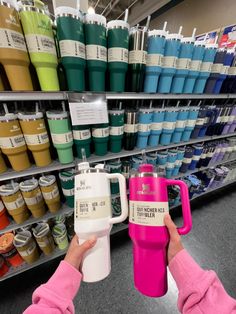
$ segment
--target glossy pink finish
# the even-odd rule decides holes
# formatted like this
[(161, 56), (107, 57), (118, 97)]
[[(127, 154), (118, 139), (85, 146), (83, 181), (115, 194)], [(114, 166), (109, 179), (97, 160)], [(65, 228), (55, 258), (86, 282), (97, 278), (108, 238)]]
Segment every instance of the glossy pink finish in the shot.
[[(129, 234), (133, 242), (134, 281), (136, 289), (140, 291), (143, 294), (152, 297), (162, 297), (167, 291), (167, 267), (166, 248), (169, 241), (169, 234), (165, 226), (161, 227), (145, 226), (135, 224), (130, 222), (129, 225)], [(151, 177), (137, 177), (131, 178), (129, 182), (130, 200), (154, 202), (168, 202), (167, 185), (178, 185), (181, 190), (181, 196), (183, 207), (184, 226), (179, 230), (182, 235), (190, 231), (192, 225), (188, 191), (188, 187), (184, 182), (176, 180), (170, 180), (163, 178), (158, 178), (149, 176)], [(139, 170), (146, 172), (151, 172), (150, 165), (142, 165)]]

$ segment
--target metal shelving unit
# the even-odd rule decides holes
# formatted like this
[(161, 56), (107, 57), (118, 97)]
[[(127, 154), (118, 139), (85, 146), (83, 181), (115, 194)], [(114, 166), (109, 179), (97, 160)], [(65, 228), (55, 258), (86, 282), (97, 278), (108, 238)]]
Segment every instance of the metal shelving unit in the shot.
[[(49, 165), (45, 167), (37, 167), (34, 165), (27, 169), (23, 171), (18, 172), (11, 169), (7, 170), (7, 171), (0, 175), (0, 182), (3, 181), (33, 175), (40, 173), (45, 173), (60, 170), (76, 167), (76, 166), (81, 160), (76, 158), (73, 163), (65, 164), (61, 164), (58, 160), (54, 161)], [(193, 139), (187, 142), (181, 142), (176, 144), (172, 144), (164, 146), (152, 147), (147, 147), (144, 152), (153, 152), (167, 149), (172, 148), (176, 148), (182, 146), (189, 145), (197, 143), (226, 138), (236, 136), (236, 132), (231, 134), (228, 134), (216, 136), (206, 136), (201, 138)], [(142, 153), (143, 149), (137, 148), (131, 151), (127, 151), (123, 149), (120, 153), (109, 153), (104, 156), (99, 156), (93, 155), (86, 160), (91, 163), (95, 163), (121, 158), (137, 155)]]

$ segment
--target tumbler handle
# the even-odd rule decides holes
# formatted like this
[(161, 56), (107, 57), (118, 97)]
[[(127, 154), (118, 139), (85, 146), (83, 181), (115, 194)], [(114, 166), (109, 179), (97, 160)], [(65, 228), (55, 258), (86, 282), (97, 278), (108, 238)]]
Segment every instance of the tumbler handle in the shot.
[(121, 215), (117, 217), (114, 217), (110, 219), (110, 224), (114, 224), (123, 222), (127, 217), (128, 215), (128, 205), (127, 196), (126, 185), (126, 181), (124, 176), (118, 173), (113, 173), (109, 174), (110, 173), (106, 174), (108, 179), (118, 179), (119, 183), (120, 194), (121, 206)]
[(189, 233), (192, 227), (192, 219), (190, 206), (189, 193), (187, 184), (180, 180), (178, 180), (166, 179), (166, 184), (169, 185), (175, 185), (179, 186), (180, 190), (181, 201), (182, 205), (183, 221), (183, 226), (179, 228), (177, 228), (179, 234), (182, 235)]

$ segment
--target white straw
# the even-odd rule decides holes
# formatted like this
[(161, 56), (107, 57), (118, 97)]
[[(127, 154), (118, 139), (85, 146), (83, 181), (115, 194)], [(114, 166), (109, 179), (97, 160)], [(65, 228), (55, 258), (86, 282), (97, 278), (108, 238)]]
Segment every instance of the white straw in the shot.
[(65, 102), (63, 100), (62, 104), (62, 108), (63, 112), (67, 111), (65, 109)]
[(4, 107), (5, 114), (9, 114), (8, 108), (6, 103), (3, 103), (3, 107)]
[(178, 34), (181, 35), (181, 33), (183, 28), (184, 27), (180, 26)]
[(163, 31), (165, 31), (167, 26), (167, 21), (164, 22)]
[(213, 43), (217, 44), (218, 38), (218, 34), (215, 39), (215, 42)]
[(193, 29), (192, 37), (195, 38), (196, 30), (196, 28)]
[(38, 113), (39, 109), (39, 105), (37, 101), (36, 103), (36, 113)]
[(204, 42), (206, 42), (208, 34), (209, 33), (206, 33), (204, 38)]
[(127, 9), (126, 8), (125, 13), (124, 21), (127, 23), (128, 19), (129, 10)]
[(149, 28), (151, 18), (151, 16), (150, 14), (147, 18), (146, 27), (147, 31)]
[(85, 150), (84, 148), (81, 148), (82, 161), (85, 162), (87, 161)]
[(120, 102), (119, 105), (119, 110), (123, 109), (122, 108), (122, 102)]
[(152, 106), (153, 101), (151, 99), (149, 108), (150, 108), (151, 110)]

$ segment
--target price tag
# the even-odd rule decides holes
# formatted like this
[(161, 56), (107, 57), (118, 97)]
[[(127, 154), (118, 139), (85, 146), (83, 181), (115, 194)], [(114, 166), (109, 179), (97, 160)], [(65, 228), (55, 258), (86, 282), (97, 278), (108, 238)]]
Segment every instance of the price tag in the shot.
[(84, 125), (97, 124), (108, 123), (108, 116), (107, 103), (104, 101), (97, 101), (93, 102), (73, 102), (69, 103), (70, 113), (72, 121), (72, 125)]

